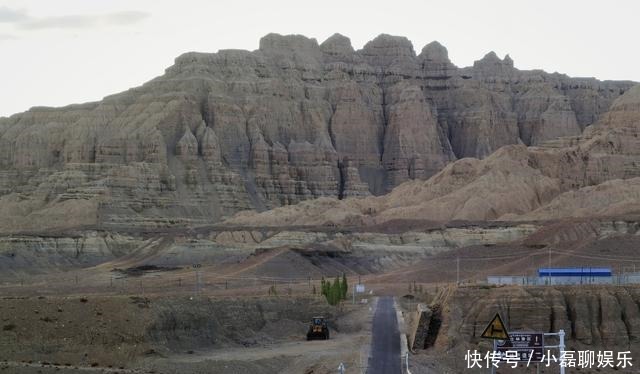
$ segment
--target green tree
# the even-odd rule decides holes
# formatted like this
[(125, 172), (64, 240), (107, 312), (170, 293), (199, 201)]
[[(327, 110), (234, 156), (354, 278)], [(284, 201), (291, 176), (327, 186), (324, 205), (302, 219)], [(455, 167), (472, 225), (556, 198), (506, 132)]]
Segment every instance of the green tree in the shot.
[(325, 296), (327, 296), (327, 283), (324, 277), (322, 277), (321, 280), (321, 294)]
[(337, 276), (333, 283), (332, 290), (334, 301), (334, 305), (338, 304), (341, 301), (342, 297), (342, 288), (340, 278)]
[(330, 305), (336, 305), (339, 301), (339, 294), (340, 290), (339, 279), (337, 278), (335, 279), (337, 280), (332, 283), (331, 281), (327, 281), (325, 284), (326, 293), (325, 294), (327, 301)]
[[(332, 303), (333, 301), (331, 293), (331, 287), (327, 287), (325, 283), (323, 294), (330, 305), (334, 305)], [(328, 282), (326, 283), (330, 284), (330, 282)]]
[(348, 285), (346, 277), (346, 274), (343, 274), (342, 279), (338, 275), (333, 282), (322, 279), (321, 284), (321, 291), (330, 305), (335, 305), (339, 304), (341, 300), (345, 300), (348, 289)]
[(346, 275), (347, 274), (343, 273), (341, 287), (341, 298), (344, 300), (346, 300), (348, 291), (348, 284), (347, 280)]

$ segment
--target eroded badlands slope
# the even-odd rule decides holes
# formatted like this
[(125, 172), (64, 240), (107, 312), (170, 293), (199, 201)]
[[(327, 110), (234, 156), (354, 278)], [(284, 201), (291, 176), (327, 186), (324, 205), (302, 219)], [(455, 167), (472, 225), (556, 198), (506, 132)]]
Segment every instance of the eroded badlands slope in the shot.
[(400, 219), (430, 220), (447, 222), (457, 220), (483, 221), (488, 220), (543, 220), (576, 217), (611, 217), (633, 215), (639, 213), (640, 183), (640, 86), (635, 86), (614, 102), (610, 110), (595, 124), (589, 127), (579, 136), (559, 138), (537, 146), (513, 145), (504, 146), (484, 159), (466, 158), (454, 162), (426, 181), (417, 180), (404, 183), (385, 196), (340, 200), (327, 198), (310, 201), (261, 213), (246, 212), (239, 214), (226, 222), (233, 225), (285, 225), (295, 223), (299, 225), (378, 225)]
[[(615, 99), (630, 89), (632, 82), (607, 82), (515, 69), (512, 60), (490, 53), (470, 67), (458, 68), (449, 61), (446, 48), (434, 41), (417, 53), (406, 38), (381, 34), (356, 52), (346, 37), (336, 34), (320, 44), (303, 36), (270, 34), (261, 39), (258, 51), (223, 50), (216, 53), (189, 53), (179, 56), (165, 74), (143, 85), (96, 102), (59, 108), (35, 108), (0, 121), (0, 231), (11, 232), (86, 227), (108, 229), (145, 229), (210, 223), (245, 209), (262, 210), (325, 196), (333, 198), (383, 194), (407, 180), (423, 180), (437, 173), (451, 161), (468, 157), (484, 158), (504, 145), (538, 145), (561, 136), (578, 136), (584, 128), (601, 119)], [(515, 212), (532, 210), (557, 192), (556, 181), (539, 181), (524, 192), (548, 191)], [(467, 167), (460, 164), (447, 171), (483, 167), (477, 161)], [(544, 161), (561, 170), (559, 156)], [(509, 212), (499, 208), (489, 217)]]

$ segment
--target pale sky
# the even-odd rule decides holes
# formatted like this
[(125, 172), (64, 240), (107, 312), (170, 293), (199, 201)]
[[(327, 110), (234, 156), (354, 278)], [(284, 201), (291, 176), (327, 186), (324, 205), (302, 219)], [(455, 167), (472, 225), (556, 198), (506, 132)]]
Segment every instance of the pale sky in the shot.
[(541, 0), (521, 1), (512, 0), (362, 1), (339, 0), (294, 1), (126, 0), (0, 0), (0, 116), (6, 116), (36, 106), (58, 106), (95, 100), (143, 83), (162, 73), (179, 54), (189, 51), (213, 52), (229, 48), (255, 50), (261, 37), (270, 32), (307, 35), (321, 42), (337, 31), (349, 37), (357, 50), (380, 33), (405, 36), (411, 40), (417, 53), (429, 42), (437, 40), (447, 47), (451, 61), (461, 67), (469, 65), (493, 49), (501, 58), (508, 52), (519, 69), (541, 68), (549, 72), (559, 72), (577, 76), (640, 81), (640, 1)]

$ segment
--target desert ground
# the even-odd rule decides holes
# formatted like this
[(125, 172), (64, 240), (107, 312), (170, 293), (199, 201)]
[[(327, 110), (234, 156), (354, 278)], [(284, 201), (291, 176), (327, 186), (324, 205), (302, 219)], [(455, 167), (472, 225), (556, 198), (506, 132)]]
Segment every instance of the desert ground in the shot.
[[(629, 349), (637, 355), (640, 332), (640, 287), (629, 285), (538, 286), (532, 287), (486, 285), (487, 275), (532, 275), (551, 258), (553, 266), (569, 266), (579, 262), (595, 266), (614, 263), (614, 267), (630, 270), (636, 263), (633, 254), (639, 240), (635, 232), (621, 222), (576, 220), (558, 222), (533, 228), (519, 224), (473, 223), (435, 227), (423, 222), (402, 225), (410, 229), (333, 230), (294, 227), (260, 232), (252, 228), (208, 227), (168, 233), (73, 233), (83, 249), (67, 253), (63, 244), (70, 233), (49, 233), (60, 244), (46, 266), (24, 260), (33, 254), (3, 249), (4, 266), (14, 271), (2, 273), (0, 313), (2, 328), (1, 371), (9, 373), (78, 373), (82, 372), (133, 373), (334, 373), (342, 362), (349, 372), (364, 373), (370, 370), (373, 321), (379, 296), (391, 296), (399, 313), (398, 340), (406, 348), (416, 327), (413, 320), (419, 304), (438, 310), (438, 330), (428, 332), (429, 347), (409, 351), (411, 373), (466, 373), (464, 356), (468, 349), (488, 349), (488, 342), (478, 336), (495, 311), (501, 311), (514, 328), (549, 332), (565, 327), (571, 347), (578, 349)], [(348, 299), (331, 307), (320, 293), (321, 278), (331, 279), (344, 273), (350, 285), (364, 284), (367, 291), (354, 297), (350, 288)], [(321, 314), (330, 320), (331, 340), (306, 342), (305, 335), (310, 318)], [(110, 253), (95, 250), (96, 236), (110, 243)], [(26, 237), (13, 236), (3, 238), (19, 247)], [(115, 242), (131, 247), (124, 253), (114, 253)], [(447, 237), (446, 242), (434, 242), (434, 237)], [(615, 247), (615, 256), (606, 254)], [(536, 372), (522, 367), (520, 372)]]

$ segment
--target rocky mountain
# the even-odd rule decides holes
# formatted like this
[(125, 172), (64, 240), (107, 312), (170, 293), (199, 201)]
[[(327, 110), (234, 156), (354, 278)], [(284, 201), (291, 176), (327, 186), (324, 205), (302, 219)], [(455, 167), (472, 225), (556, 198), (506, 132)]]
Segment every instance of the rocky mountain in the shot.
[(445, 222), (459, 220), (475, 221), (496, 220), (544, 220), (574, 217), (613, 217), (640, 213), (640, 97), (640, 84), (614, 101), (609, 111), (595, 124), (589, 127), (579, 136), (558, 138), (537, 146), (513, 145), (504, 146), (484, 159), (464, 158), (451, 163), (438, 173), (424, 182), (420, 180), (405, 182), (385, 196), (342, 200), (324, 198), (260, 213), (241, 213), (226, 222), (231, 224), (252, 226), (265, 225), (375, 225), (402, 219), (428, 220)]
[[(633, 159), (615, 165), (608, 162), (628, 143), (623, 129), (610, 147), (608, 139), (589, 134), (590, 145), (604, 151), (586, 160), (577, 160), (566, 178), (557, 177), (566, 170), (557, 163), (563, 157), (580, 158), (588, 140), (576, 140), (585, 128), (597, 122), (625, 124), (629, 105), (620, 97), (632, 87), (634, 82), (614, 82), (516, 69), (509, 55), (500, 60), (493, 51), (467, 68), (458, 68), (449, 60), (446, 48), (434, 41), (416, 53), (408, 38), (380, 35), (356, 51), (347, 37), (337, 34), (321, 43), (303, 36), (270, 34), (261, 39), (258, 51), (224, 50), (214, 53), (185, 53), (163, 75), (139, 87), (94, 102), (60, 108), (36, 108), (0, 120), (0, 231), (10, 232), (83, 227), (141, 229), (210, 223), (245, 209), (263, 210), (320, 197), (342, 198), (385, 194), (405, 181), (443, 178), (448, 173), (459, 174), (461, 168), (482, 168), (488, 161), (460, 161), (437, 175), (449, 162), (470, 157), (482, 159), (505, 145), (515, 145), (502, 153), (528, 153), (527, 157), (517, 159), (508, 168), (526, 166), (505, 179), (516, 178), (527, 193), (537, 197), (518, 210), (499, 209), (490, 214), (471, 214), (475, 219), (530, 211), (567, 188), (596, 184), (616, 174), (622, 177), (636, 175)], [(560, 138), (563, 146), (579, 147), (573, 152), (554, 151), (549, 141)], [(519, 177), (527, 168), (539, 170), (540, 176)], [(543, 151), (526, 151), (526, 146), (546, 145)], [(476, 201), (478, 205), (490, 205), (490, 201)], [(608, 111), (616, 98), (618, 107)], [(586, 166), (590, 180), (583, 180)]]

